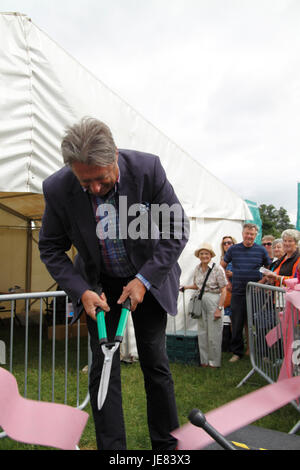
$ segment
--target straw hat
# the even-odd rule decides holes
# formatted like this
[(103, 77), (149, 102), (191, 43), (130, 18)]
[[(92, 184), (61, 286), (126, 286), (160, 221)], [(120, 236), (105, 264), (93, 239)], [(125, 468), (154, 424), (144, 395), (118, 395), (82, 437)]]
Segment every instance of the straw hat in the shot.
[(206, 250), (210, 252), (212, 256), (212, 258), (216, 256), (215, 252), (214, 252), (212, 247), (209, 243), (205, 243), (205, 242), (201, 244), (201, 245), (194, 253), (197, 258), (199, 258), (199, 252), (202, 250)]

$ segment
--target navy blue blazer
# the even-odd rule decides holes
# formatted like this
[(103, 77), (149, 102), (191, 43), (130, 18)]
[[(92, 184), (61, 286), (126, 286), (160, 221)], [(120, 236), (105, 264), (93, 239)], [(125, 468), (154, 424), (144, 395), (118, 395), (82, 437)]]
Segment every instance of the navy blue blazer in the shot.
[[(40, 255), (50, 274), (62, 289), (68, 294), (74, 305), (76, 320), (82, 311), (82, 305), (78, 305), (78, 301), (86, 289), (94, 290), (100, 285), (101, 262), (99, 241), (96, 234), (96, 221), (88, 194), (84, 192), (79, 182), (69, 167), (64, 167), (43, 181), (45, 208), (39, 238)], [(151, 292), (165, 310), (172, 315), (176, 315), (180, 270), (177, 261), (188, 239), (189, 224), (172, 186), (168, 180), (158, 157), (153, 155), (131, 150), (119, 150), (119, 159), (120, 179), (118, 191), (119, 196), (126, 196), (127, 208), (137, 203), (148, 212), (149, 224), (153, 205), (167, 204), (169, 206), (179, 203), (182, 213), (181, 221), (171, 217), (170, 230), (172, 236), (164, 239), (162, 235), (162, 228), (158, 227), (161, 237), (132, 239), (128, 237), (124, 241), (127, 254), (135, 269), (151, 283)], [(73, 244), (76, 248), (81, 261), (75, 266), (66, 253)], [(183, 230), (182, 237), (172, 238), (175, 222), (177, 234), (180, 224)], [(134, 216), (127, 216), (127, 225), (133, 220)]]

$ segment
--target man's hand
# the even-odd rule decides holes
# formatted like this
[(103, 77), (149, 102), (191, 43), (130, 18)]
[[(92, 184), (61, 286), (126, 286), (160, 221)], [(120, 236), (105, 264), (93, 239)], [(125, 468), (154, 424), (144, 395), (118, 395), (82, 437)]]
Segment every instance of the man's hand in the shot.
[(128, 286), (123, 287), (123, 291), (117, 303), (122, 304), (129, 296), (131, 303), (131, 311), (134, 311), (139, 303), (142, 303), (145, 294), (147, 289), (146, 288), (142, 282), (137, 278), (135, 278), (126, 285)]
[(85, 311), (87, 315), (89, 315), (92, 319), (96, 321), (96, 310), (99, 306), (104, 312), (108, 312), (110, 309), (107, 303), (107, 300), (105, 295), (103, 292), (100, 297), (98, 294), (93, 291), (89, 290), (86, 290), (83, 294), (81, 298), (82, 303)]

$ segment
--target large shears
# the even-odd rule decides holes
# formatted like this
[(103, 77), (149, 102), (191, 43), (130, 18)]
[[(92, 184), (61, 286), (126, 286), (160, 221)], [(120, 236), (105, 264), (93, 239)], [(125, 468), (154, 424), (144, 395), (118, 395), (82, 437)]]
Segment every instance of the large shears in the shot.
[(101, 376), (98, 392), (98, 397), (97, 402), (99, 411), (102, 407), (106, 398), (110, 379), (113, 356), (123, 339), (124, 334), (131, 305), (129, 297), (122, 305), (121, 313), (115, 337), (113, 342), (108, 342), (105, 320), (105, 315), (103, 310), (97, 310), (96, 315), (98, 332), (99, 344), (100, 345), (104, 355), (104, 361)]

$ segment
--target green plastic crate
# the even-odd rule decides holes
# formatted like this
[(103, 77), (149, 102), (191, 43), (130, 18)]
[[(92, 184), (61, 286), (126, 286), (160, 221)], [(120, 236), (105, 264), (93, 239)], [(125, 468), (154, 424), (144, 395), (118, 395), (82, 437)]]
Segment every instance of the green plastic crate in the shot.
[(167, 352), (170, 362), (177, 362), (187, 364), (200, 364), (200, 360), (198, 344), (198, 337), (196, 331), (179, 331), (174, 334), (166, 334), (166, 342)]

